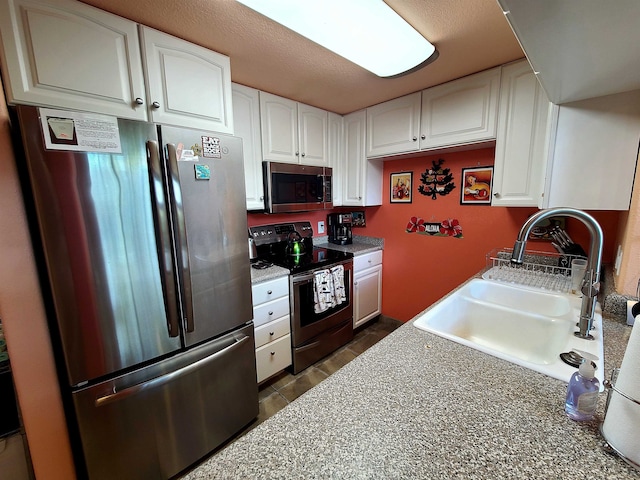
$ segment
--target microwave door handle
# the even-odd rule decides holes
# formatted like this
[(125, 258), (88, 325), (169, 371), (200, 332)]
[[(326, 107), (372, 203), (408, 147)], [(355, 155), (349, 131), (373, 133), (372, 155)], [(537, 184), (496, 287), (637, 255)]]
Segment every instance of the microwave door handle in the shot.
[(186, 332), (194, 332), (194, 327), (192, 293), (189, 257), (189, 253), (186, 232), (186, 226), (182, 201), (182, 192), (180, 184), (178, 165), (177, 152), (176, 148), (174, 144), (168, 143), (166, 149), (168, 156), (171, 190), (173, 194), (172, 204), (173, 215), (173, 219), (176, 229), (176, 252), (178, 259), (178, 266), (181, 271), (180, 279), (182, 287), (181, 296), (180, 295), (183, 314), (183, 321)]
[(158, 141), (147, 141), (147, 159), (149, 171), (152, 208), (153, 212), (155, 233), (159, 244), (159, 261), (162, 273), (161, 281), (165, 302), (168, 332), (170, 337), (177, 337), (179, 333), (179, 308), (177, 302), (174, 265), (171, 244), (168, 212), (164, 194), (164, 185), (160, 162)]

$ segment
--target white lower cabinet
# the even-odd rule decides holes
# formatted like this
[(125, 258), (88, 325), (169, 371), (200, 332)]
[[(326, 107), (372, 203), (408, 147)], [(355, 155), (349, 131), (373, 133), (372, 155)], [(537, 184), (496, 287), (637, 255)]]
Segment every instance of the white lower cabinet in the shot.
[(382, 251), (377, 251), (357, 256), (354, 259), (354, 323), (354, 329), (381, 314), (382, 277)]
[(260, 383), (283, 370), (292, 363), (291, 350), (289, 304), (289, 285), (288, 276), (256, 284), (252, 286), (254, 316), (256, 355), (257, 381)]

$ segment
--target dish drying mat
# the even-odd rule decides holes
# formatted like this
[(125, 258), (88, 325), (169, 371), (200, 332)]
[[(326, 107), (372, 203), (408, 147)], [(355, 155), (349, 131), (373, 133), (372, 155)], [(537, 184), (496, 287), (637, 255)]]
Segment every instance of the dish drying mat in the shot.
[(569, 293), (571, 289), (571, 260), (575, 258), (585, 258), (584, 256), (531, 251), (527, 251), (524, 256), (523, 263), (518, 265), (511, 263), (512, 249), (505, 248), (501, 249), (494, 249), (486, 255), (487, 269), (482, 275), (482, 279), (493, 280), (535, 288), (547, 291), (562, 293)]

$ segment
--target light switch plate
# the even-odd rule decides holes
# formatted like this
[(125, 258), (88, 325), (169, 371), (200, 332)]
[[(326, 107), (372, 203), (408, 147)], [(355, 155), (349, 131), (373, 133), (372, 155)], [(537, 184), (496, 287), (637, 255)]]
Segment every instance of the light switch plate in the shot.
[(323, 221), (318, 221), (318, 234), (321, 234), (325, 232), (325, 222)]

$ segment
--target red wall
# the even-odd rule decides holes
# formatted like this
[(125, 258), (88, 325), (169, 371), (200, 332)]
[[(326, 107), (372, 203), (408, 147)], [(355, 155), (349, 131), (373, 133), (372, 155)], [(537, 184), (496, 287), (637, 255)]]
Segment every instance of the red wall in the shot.
[[(484, 267), (486, 263), (486, 254), (495, 248), (512, 247), (520, 227), (537, 208), (511, 207), (493, 207), (489, 205), (467, 204), (461, 205), (461, 168), (494, 165), (494, 148), (482, 149), (384, 162), (383, 191), (383, 206), (365, 208), (367, 227), (354, 229), (354, 234), (384, 238), (382, 313), (403, 321), (407, 321)], [(445, 159), (443, 167), (451, 170), (455, 187), (451, 193), (434, 200), (417, 192), (421, 184), (420, 175), (432, 166), (432, 160)], [(440, 222), (446, 219), (457, 219), (462, 227), (462, 238), (434, 236), (406, 232), (407, 223), (412, 216), (420, 217), (429, 222)], [(620, 212), (599, 211), (590, 213), (600, 222), (605, 234), (604, 262), (612, 262)], [(390, 173), (413, 171), (412, 203), (390, 203)], [(310, 220), (315, 231), (319, 220), (326, 220), (327, 211), (280, 215), (249, 214), (249, 226), (298, 220)], [(567, 219), (566, 228), (573, 240), (589, 250), (589, 233), (578, 220)], [(554, 251), (548, 241), (529, 241), (526, 250)], [(339, 208), (343, 211), (362, 210), (357, 208)]]

